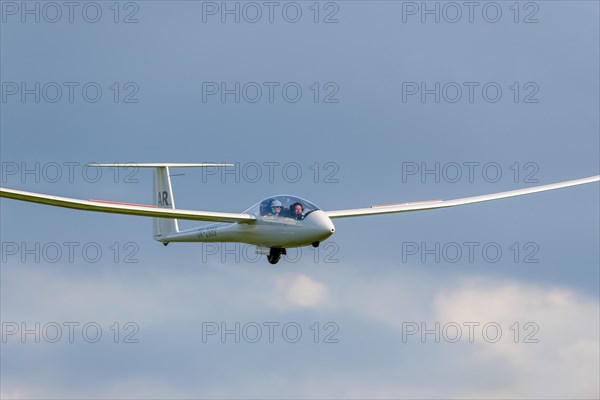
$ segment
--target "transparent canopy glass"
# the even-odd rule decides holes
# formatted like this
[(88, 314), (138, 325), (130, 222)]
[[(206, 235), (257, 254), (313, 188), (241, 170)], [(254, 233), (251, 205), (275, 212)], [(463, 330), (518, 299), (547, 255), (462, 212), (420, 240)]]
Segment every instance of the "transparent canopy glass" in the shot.
[(272, 217), (290, 218), (300, 220), (304, 219), (311, 212), (319, 209), (316, 205), (306, 200), (299, 197), (288, 195), (280, 195), (267, 198), (256, 204), (243, 212), (249, 214), (256, 216), (257, 218)]

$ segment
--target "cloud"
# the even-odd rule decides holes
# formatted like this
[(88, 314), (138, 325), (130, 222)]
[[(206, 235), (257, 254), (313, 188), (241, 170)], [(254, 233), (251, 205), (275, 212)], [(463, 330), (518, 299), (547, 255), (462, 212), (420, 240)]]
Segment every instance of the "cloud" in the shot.
[[(496, 322), (503, 328), (504, 337), (496, 343), (488, 343), (484, 340), (475, 341), (472, 352), (475, 357), (465, 363), (464, 368), (476, 370), (480, 366), (506, 362), (510, 367), (513, 384), (501, 394), (522, 397), (557, 398), (589, 397), (598, 399), (600, 380), (599, 362), (600, 350), (598, 340), (600, 333), (598, 326), (600, 309), (597, 301), (561, 287), (548, 287), (511, 281), (501, 281), (486, 279), (469, 279), (460, 283), (456, 288), (440, 292), (434, 298), (434, 318), (441, 321), (477, 321), (481, 323)], [(499, 394), (485, 391), (480, 394), (486, 397)], [(536, 339), (538, 343), (527, 343), (528, 339)]]
[[(15, 344), (3, 348), (3, 397), (42, 397), (50, 393), (58, 397), (79, 397), (92, 392), (107, 398), (114, 397), (167, 395), (207, 397), (312, 397), (506, 398), (598, 397), (598, 329), (599, 307), (596, 299), (562, 286), (550, 286), (482, 276), (475, 278), (432, 276), (420, 270), (387, 268), (370, 274), (359, 273), (365, 266), (338, 265), (318, 270), (305, 265), (300, 273), (292, 270), (250, 269), (242, 265), (211, 269), (177, 271), (145, 266), (143, 276), (139, 270), (127, 274), (103, 275), (96, 270), (81, 274), (54, 275), (55, 271), (32, 268), (3, 268), (3, 309), (11, 315), (46, 320), (80, 316), (83, 320), (102, 319), (128, 320), (133, 314), (140, 325), (141, 348), (110, 346), (96, 348), (102, 355), (92, 354), (94, 346), (61, 348), (47, 345), (56, 357), (66, 356), (70, 362), (47, 364), (40, 348)], [(298, 321), (307, 330), (314, 321), (339, 323), (339, 344), (312, 344), (311, 340), (297, 347), (283, 343), (255, 345), (245, 343), (226, 345), (217, 342), (206, 345), (199, 344), (198, 324), (203, 320), (228, 321)], [(487, 343), (478, 331), (474, 341), (422, 343), (417, 336), (406, 343), (401, 342), (404, 321), (439, 323), (476, 321), (480, 323), (497, 322), (503, 329), (502, 341)], [(123, 367), (109, 372), (93, 367), (83, 375), (97, 377), (79, 386), (70, 383), (79, 373), (71, 367), (79, 357), (99, 356), (106, 362), (131, 365), (135, 374)], [(540, 343), (523, 343), (526, 322), (534, 322), (540, 329), (534, 336)], [(194, 371), (228, 370), (227, 377), (216, 374), (200, 377)], [(516, 344), (510, 327), (519, 322), (519, 339)], [(34, 293), (21, 290), (27, 284), (36, 289)], [(169, 360), (163, 365), (156, 361), (167, 354)], [(226, 384), (233, 378), (239, 383), (233, 388)], [(52, 366), (51, 379), (43, 365)], [(258, 368), (244, 369), (250, 361)], [(285, 369), (277, 365), (286, 361)]]
[(269, 297), (268, 303), (275, 308), (281, 310), (285, 310), (301, 308), (317, 308), (326, 307), (330, 301), (330, 296), (328, 287), (324, 284), (304, 274), (295, 274), (287, 276), (274, 278), (275, 289)]
[[(380, 393), (387, 397), (408, 397), (543, 398), (598, 398), (600, 394), (600, 361), (599, 330), (600, 308), (597, 299), (576, 292), (570, 288), (486, 277), (435, 279), (422, 273), (407, 275), (399, 273), (392, 277), (388, 276), (344, 283), (348, 295), (336, 297), (332, 300), (335, 310), (360, 316), (364, 321), (379, 324), (381, 330), (395, 332), (398, 343), (390, 348), (404, 346), (409, 348), (419, 368), (427, 368), (428, 379), (435, 380), (435, 385), (423, 385), (421, 380), (401, 387), (380, 382), (371, 394)], [(433, 329), (437, 321), (440, 325), (441, 343), (436, 343), (433, 335), (426, 336), (426, 343), (422, 343), (420, 332), (407, 343), (401, 342), (405, 322), (424, 323), (427, 329)], [(445, 340), (442, 332), (443, 326), (453, 322), (462, 327), (462, 337), (456, 344)], [(501, 327), (501, 338), (494, 344), (495, 331), (492, 326), (484, 338), (482, 329), (488, 322)], [(463, 323), (476, 322), (473, 344), (469, 342), (468, 327)], [(365, 385), (352, 383), (356, 395), (366, 394)], [(400, 377), (407, 372), (401, 368), (396, 371)], [(332, 292), (338, 292), (333, 282)], [(458, 382), (455, 373), (462, 379)]]

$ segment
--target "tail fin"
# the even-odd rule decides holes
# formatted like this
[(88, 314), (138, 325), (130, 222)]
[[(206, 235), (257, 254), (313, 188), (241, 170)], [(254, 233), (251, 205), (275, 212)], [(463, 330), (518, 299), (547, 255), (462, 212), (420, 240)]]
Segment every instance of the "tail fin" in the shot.
[[(99, 164), (93, 163), (88, 165), (94, 167), (131, 168), (154, 168), (154, 183), (153, 204), (159, 208), (166, 208), (175, 209), (174, 199), (171, 182), (170, 168), (193, 168), (198, 167), (202, 168), (223, 167), (231, 167), (235, 164), (218, 164), (212, 163), (192, 164), (170, 163), (159, 163), (139, 164), (135, 163), (123, 164)], [(177, 219), (153, 218), (153, 233), (154, 239), (160, 241), (161, 238), (179, 231), (178, 223)]]
[[(159, 208), (166, 208), (175, 209), (174, 199), (171, 182), (169, 167), (165, 166), (166, 167), (156, 167), (154, 171), (154, 205)], [(153, 218), (153, 235), (155, 240), (160, 240), (161, 237), (166, 236), (170, 234), (179, 232), (178, 221), (175, 219)]]

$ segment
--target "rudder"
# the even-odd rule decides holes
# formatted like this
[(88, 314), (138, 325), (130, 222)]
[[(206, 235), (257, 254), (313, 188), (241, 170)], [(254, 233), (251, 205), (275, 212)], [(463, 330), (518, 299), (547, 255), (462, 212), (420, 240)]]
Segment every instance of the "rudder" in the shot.
[[(154, 171), (154, 192), (153, 196), (154, 200), (154, 205), (159, 208), (167, 208), (174, 209), (175, 207), (170, 175), (170, 171), (168, 166), (163, 167), (157, 167)], [(179, 231), (178, 223), (177, 219), (153, 218), (153, 236), (155, 240), (160, 240), (160, 238)]]

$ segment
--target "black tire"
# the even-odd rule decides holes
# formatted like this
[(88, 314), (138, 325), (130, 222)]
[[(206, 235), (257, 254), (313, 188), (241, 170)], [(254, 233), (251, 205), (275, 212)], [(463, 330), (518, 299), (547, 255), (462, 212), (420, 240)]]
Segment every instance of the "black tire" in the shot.
[(271, 248), (270, 250), (270, 254), (266, 256), (270, 264), (277, 264), (281, 257), (282, 253), (284, 253), (286, 249), (275, 248)]

